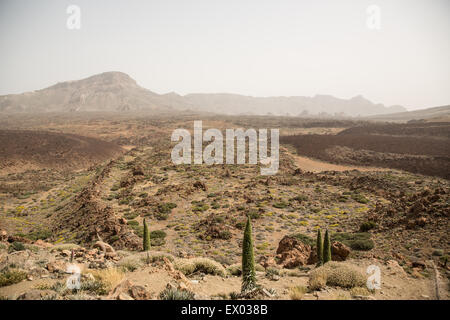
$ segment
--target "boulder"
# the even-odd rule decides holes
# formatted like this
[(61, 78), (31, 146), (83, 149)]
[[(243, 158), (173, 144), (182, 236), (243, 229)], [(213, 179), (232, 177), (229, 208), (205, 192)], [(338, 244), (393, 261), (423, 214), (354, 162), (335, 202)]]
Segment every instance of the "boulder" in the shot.
[(151, 299), (151, 293), (147, 291), (144, 287), (132, 284), (129, 280), (125, 279), (116, 286), (110, 293), (107, 298), (113, 300), (147, 300)]
[(335, 261), (345, 261), (350, 253), (351, 251), (349, 247), (342, 243), (337, 241), (336, 241), (331, 244), (331, 250), (332, 260)]
[(280, 242), (277, 251), (276, 250), (277, 256), (278, 264), (285, 268), (294, 268), (298, 266), (302, 266), (307, 265), (310, 259), (312, 248), (308, 245), (300, 241), (293, 237), (289, 236), (285, 236)]
[(276, 262), (274, 257), (273, 256), (269, 256), (265, 255), (260, 257), (258, 263), (266, 269), (269, 267), (273, 267), (276, 266)]
[(151, 293), (147, 291), (144, 287), (136, 285), (135, 285), (130, 288), (129, 292), (132, 298), (133, 298), (136, 300), (149, 300), (153, 297), (151, 297)]
[(407, 273), (406, 272), (399, 264), (396, 260), (389, 260), (386, 262), (387, 268), (387, 269), (390, 275), (398, 275), (403, 277), (407, 277)]

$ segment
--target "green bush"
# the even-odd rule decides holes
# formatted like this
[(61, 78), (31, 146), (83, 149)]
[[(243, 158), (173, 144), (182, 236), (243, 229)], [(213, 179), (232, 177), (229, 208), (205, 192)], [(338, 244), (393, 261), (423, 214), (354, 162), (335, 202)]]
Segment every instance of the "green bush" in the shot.
[(353, 250), (366, 251), (373, 249), (375, 243), (369, 238), (371, 237), (370, 233), (364, 232), (358, 233), (333, 233), (333, 240), (341, 242), (348, 246)]
[(237, 222), (235, 225), (236, 228), (242, 230), (244, 229), (246, 223), (243, 221), (239, 221), (241, 222)]
[(164, 238), (166, 237), (166, 233), (162, 230), (155, 230), (150, 233), (150, 238)]
[(366, 232), (376, 227), (376, 223), (372, 221), (366, 221), (368, 222), (363, 222), (360, 226), (360, 230), (358, 231), (362, 232)]
[(289, 204), (283, 201), (279, 202), (275, 203), (274, 202), (273, 207), (282, 209), (287, 207), (288, 205)]
[(22, 251), (26, 249), (23, 243), (21, 242), (15, 241), (9, 246), (8, 253), (10, 253), (16, 251)]
[(162, 214), (167, 214), (171, 213), (172, 209), (176, 208), (178, 206), (174, 203), (162, 203), (164, 204), (159, 204), (157, 208), (158, 212)]
[(302, 242), (312, 247), (315, 247), (316, 243), (315, 243), (314, 239), (306, 235), (299, 233), (297, 233), (290, 236), (293, 237)]
[(358, 202), (363, 204), (367, 204), (369, 202), (367, 198), (366, 198), (362, 195), (358, 193), (354, 193), (351, 197), (352, 197), (352, 199)]
[(45, 240), (49, 238), (52, 234), (52, 232), (46, 229), (38, 229), (36, 230), (31, 232), (27, 234), (24, 234), (20, 233), (16, 235), (29, 239), (33, 241), (41, 240)]
[(140, 215), (136, 212), (126, 212), (124, 215), (124, 217), (128, 220), (132, 220), (139, 216)]
[(253, 220), (257, 219), (261, 217), (261, 213), (255, 210), (250, 210), (247, 214), (248, 217)]

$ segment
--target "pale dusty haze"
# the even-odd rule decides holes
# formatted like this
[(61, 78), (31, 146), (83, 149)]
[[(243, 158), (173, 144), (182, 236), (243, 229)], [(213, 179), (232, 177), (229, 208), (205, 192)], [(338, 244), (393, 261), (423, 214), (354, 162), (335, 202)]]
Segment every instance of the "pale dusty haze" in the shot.
[[(312, 96), (324, 94), (346, 99), (361, 95), (374, 102), (386, 105), (401, 105), (409, 109), (414, 109), (446, 105), (450, 103), (450, 18), (450, 2), (446, 0), (368, 1), (165, 1), (47, 1), (2, 0), (0, 4), (0, 94), (20, 93), (47, 87), (63, 81), (80, 79), (107, 71), (121, 71), (131, 76), (139, 85), (157, 93), (176, 92), (180, 94), (197, 93), (233, 93), (255, 96)], [(81, 10), (81, 30), (69, 30), (66, 25), (69, 14), (65, 11), (69, 5), (77, 5)], [(377, 5), (380, 9), (380, 30), (372, 30), (366, 26), (368, 5)]]

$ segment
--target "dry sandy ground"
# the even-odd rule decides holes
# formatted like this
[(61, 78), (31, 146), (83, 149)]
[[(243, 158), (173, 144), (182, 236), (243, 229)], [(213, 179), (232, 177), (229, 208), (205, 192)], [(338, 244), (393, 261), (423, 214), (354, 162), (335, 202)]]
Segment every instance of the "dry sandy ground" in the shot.
[(314, 172), (331, 171), (344, 171), (357, 170), (362, 172), (375, 171), (391, 171), (394, 169), (371, 167), (356, 166), (346, 165), (342, 165), (334, 164), (317, 160), (302, 156), (291, 154), (295, 160), (297, 166), (304, 171)]

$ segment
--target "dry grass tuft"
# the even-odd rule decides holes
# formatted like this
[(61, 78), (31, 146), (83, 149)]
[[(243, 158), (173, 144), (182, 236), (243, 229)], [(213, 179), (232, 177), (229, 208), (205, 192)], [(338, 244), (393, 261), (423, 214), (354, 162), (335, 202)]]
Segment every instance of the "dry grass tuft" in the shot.
[(124, 273), (121, 270), (117, 268), (107, 268), (109, 269), (94, 270), (90, 271), (94, 277), (96, 281), (100, 282), (102, 284), (105, 291), (108, 292), (110, 291), (120, 283), (124, 277)]
[(185, 259), (182, 258), (174, 260), (174, 268), (182, 272), (183, 274), (188, 275), (197, 272), (202, 272), (206, 274), (210, 274), (214, 275), (225, 276), (226, 272), (225, 268), (219, 263), (213, 260), (206, 258), (199, 258)]
[(321, 289), (327, 285), (345, 288), (364, 287), (366, 280), (363, 274), (349, 265), (341, 262), (337, 262), (331, 261), (320, 267), (314, 270), (310, 273), (309, 284), (310, 289), (315, 290)]
[(291, 287), (289, 291), (289, 295), (292, 301), (293, 300), (301, 300), (306, 292), (307, 292), (307, 288), (303, 286), (294, 286), (296, 287)]

